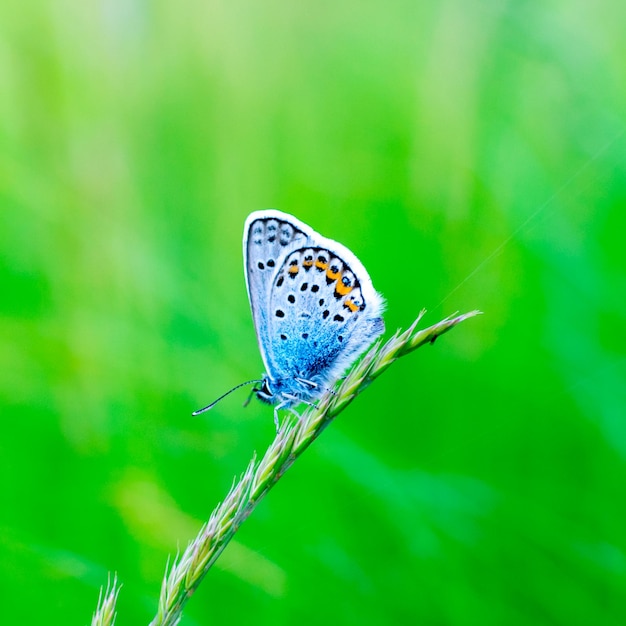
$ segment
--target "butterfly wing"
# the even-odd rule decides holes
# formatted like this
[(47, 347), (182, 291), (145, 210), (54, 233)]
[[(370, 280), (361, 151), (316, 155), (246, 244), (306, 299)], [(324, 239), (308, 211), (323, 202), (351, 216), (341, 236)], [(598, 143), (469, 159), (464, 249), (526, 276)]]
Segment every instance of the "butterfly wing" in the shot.
[[(270, 343), (268, 353), (275, 369), (285, 381), (297, 378), (315, 383), (322, 393), (385, 329), (381, 316), (382, 300), (372, 287), (369, 277), (362, 266), (349, 251), (339, 244), (320, 238), (312, 245), (291, 251), (276, 275), (270, 294), (268, 327)], [(284, 390), (291, 392), (287, 381)]]
[(286, 257), (293, 249), (306, 244), (311, 229), (291, 216), (275, 210), (254, 211), (247, 219), (244, 228), (243, 250), (244, 268), (247, 290), (260, 351), (267, 372), (271, 374), (274, 370), (268, 359), (268, 349), (270, 345), (270, 319), (269, 310), (270, 292), (276, 276)]
[(316, 383), (323, 390), (385, 329), (382, 318), (383, 300), (375, 290), (365, 268), (351, 251), (341, 244), (323, 237), (293, 216), (273, 210), (252, 213), (246, 222), (244, 240), (245, 271), (249, 297), (261, 353), (266, 369), (272, 380), (281, 382), (281, 391), (291, 392), (290, 381), (299, 378)]

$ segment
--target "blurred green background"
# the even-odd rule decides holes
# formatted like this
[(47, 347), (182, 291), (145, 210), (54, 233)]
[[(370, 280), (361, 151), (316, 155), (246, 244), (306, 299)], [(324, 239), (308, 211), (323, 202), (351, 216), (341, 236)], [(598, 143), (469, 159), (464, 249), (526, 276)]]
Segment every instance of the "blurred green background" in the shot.
[(87, 624), (109, 571), (122, 581), (118, 624), (145, 624), (153, 617), (166, 559), (190, 540), (255, 450), (262, 451), (275, 434), (271, 409), (255, 401), (244, 411), (245, 389), (199, 419), (189, 413), (262, 371), (242, 275), (242, 224), (251, 210), (276, 206), (355, 250), (388, 302), (387, 331), (407, 326), (424, 306), (428, 325), (457, 310), (481, 309), (486, 313), (396, 364), (347, 410), (299, 461), (252, 516), (188, 605), (183, 624), (623, 625), (626, 621), (626, 36), (626, 4), (618, 0), (379, 2), (123, 2), (119, 0), (29, 3), (7, 0), (0, 5), (0, 403), (0, 594), (3, 624)]

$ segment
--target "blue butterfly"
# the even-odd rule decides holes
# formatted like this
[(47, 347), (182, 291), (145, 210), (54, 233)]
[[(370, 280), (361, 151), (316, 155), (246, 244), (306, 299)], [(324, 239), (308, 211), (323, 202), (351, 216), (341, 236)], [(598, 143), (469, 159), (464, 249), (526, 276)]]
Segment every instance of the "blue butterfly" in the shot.
[(322, 395), (385, 329), (381, 315), (384, 305), (382, 297), (375, 290), (365, 268), (353, 253), (341, 244), (322, 236), (293, 216), (276, 210), (262, 210), (251, 213), (244, 226), (243, 250), (246, 284), (260, 351), (266, 371), (261, 380), (249, 381), (232, 389), (210, 405), (193, 413), (196, 415), (209, 409), (229, 393), (244, 385), (254, 383), (261, 386), (252, 390), (260, 400), (275, 406), (274, 417), (278, 429), (278, 410), (313, 401)]

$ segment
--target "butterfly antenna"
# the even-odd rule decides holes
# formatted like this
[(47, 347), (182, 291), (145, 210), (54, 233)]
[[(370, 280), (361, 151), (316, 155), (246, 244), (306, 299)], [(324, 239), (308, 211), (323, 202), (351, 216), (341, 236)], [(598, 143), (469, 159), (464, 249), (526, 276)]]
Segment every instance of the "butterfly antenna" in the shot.
[(228, 391), (222, 395), (210, 404), (200, 409), (193, 412), (192, 415), (195, 416), (199, 415), (209, 410), (215, 406), (219, 402), (227, 396), (238, 389), (244, 386), (257, 383), (259, 384), (263, 382), (260, 380), (251, 380), (239, 384)]

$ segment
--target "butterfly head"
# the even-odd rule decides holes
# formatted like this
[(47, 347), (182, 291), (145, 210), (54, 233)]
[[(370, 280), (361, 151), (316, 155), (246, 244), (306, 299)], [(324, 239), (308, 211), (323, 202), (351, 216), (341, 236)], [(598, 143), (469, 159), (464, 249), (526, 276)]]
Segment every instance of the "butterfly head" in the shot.
[(258, 399), (268, 404), (275, 404), (277, 401), (277, 397), (272, 389), (270, 385), (270, 380), (268, 375), (264, 375), (260, 383), (260, 387), (256, 387), (252, 390), (256, 395)]
[(304, 379), (298, 376), (286, 378), (273, 378), (265, 373), (259, 382), (260, 386), (253, 388), (253, 393), (260, 400), (265, 403), (286, 408), (296, 405), (302, 402), (307, 403), (314, 398), (319, 396), (326, 388), (313, 381)]

